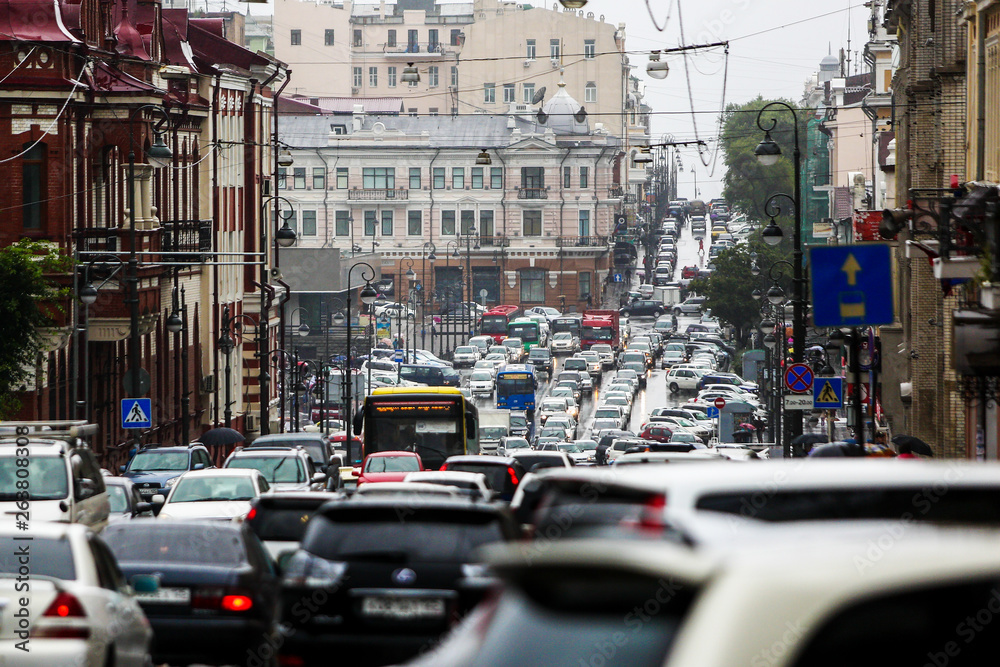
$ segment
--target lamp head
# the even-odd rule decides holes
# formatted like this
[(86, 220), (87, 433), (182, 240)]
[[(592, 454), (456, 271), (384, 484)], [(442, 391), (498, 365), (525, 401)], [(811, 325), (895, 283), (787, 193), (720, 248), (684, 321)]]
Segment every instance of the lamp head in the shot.
[(760, 268), (754, 259), (751, 265), (750, 269), (750, 273), (754, 276), (759, 276), (761, 272)]
[(762, 293), (760, 289), (754, 289), (751, 295), (752, 297), (755, 301), (759, 301), (762, 297)]
[(338, 326), (343, 325), (346, 320), (343, 312), (339, 311), (333, 315), (333, 323)]
[(405, 274), (408, 281), (412, 282), (416, 280), (416, 275), (412, 268), (409, 268)]
[(294, 159), (290, 151), (286, 148), (279, 152), (277, 160), (278, 166), (286, 168), (294, 164)]
[(476, 158), (475, 165), (491, 165), (492, 163), (491, 157), (484, 147)]
[(433, 250), (427, 257), (428, 261), (429, 261), (433, 264), (434, 262), (437, 258)]
[(773, 350), (775, 347), (777, 342), (775, 337), (772, 332), (765, 335), (763, 340), (765, 347), (769, 350)]
[(779, 285), (773, 284), (767, 293), (767, 300), (773, 305), (779, 305), (783, 303), (785, 299), (785, 293)]
[(82, 303), (86, 305), (91, 305), (95, 303), (98, 297), (98, 291), (94, 285), (90, 282), (79, 289), (79, 298)]
[(763, 139), (753, 151), (761, 165), (766, 166), (772, 166), (776, 164), (781, 154), (781, 150), (777, 143), (773, 141), (769, 132), (767, 130)]
[(418, 83), (420, 80), (419, 72), (411, 61), (403, 70), (401, 76), (402, 83)]
[(774, 246), (781, 242), (783, 235), (781, 228), (776, 223), (773, 218), (761, 233), (764, 242), (771, 246)]
[(774, 320), (768, 319), (764, 319), (759, 323), (759, 328), (761, 332), (772, 332), (776, 325)]
[(564, 8), (573, 10), (580, 9), (586, 5), (588, 0), (560, 0), (560, 3)]
[(183, 321), (179, 313), (175, 309), (168, 317), (165, 324), (167, 329), (170, 333), (179, 333), (183, 328)]
[(360, 294), (361, 301), (366, 305), (374, 303), (377, 298), (378, 294), (370, 282), (367, 282)]
[(666, 78), (669, 72), (669, 67), (666, 62), (660, 60), (660, 51), (653, 51), (650, 55), (646, 70), (648, 75), (654, 79), (661, 80)]
[(163, 139), (163, 133), (155, 133), (153, 145), (146, 152), (146, 156), (153, 168), (158, 169), (169, 165), (172, 160), (172, 152)]
[(290, 228), (287, 220), (286, 219), (282, 226), (275, 234), (276, 243), (281, 247), (290, 247), (296, 242), (297, 238), (296, 232)]
[(298, 336), (308, 336), (310, 332), (310, 328), (307, 324), (303, 322), (298, 326), (297, 331)]

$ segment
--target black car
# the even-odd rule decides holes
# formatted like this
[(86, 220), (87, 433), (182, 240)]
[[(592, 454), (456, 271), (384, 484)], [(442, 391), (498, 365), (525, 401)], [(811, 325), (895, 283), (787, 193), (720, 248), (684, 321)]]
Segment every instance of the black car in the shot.
[(439, 386), (460, 387), (461, 379), (459, 372), (453, 368), (444, 366), (433, 366), (413, 364), (401, 364), (399, 368), (399, 375), (401, 379), (412, 381), (431, 386)]
[(149, 500), (156, 494), (166, 494), (170, 491), (167, 482), (190, 470), (196, 470), (215, 467), (210, 454), (204, 445), (192, 443), (188, 446), (168, 446), (148, 445), (139, 449), (126, 465), (120, 466), (121, 476), (130, 479), (137, 488), (141, 497), (145, 500)]
[(482, 599), (493, 582), (478, 559), (478, 549), (483, 545), (516, 539), (519, 532), (507, 510), (494, 504), (462, 499), (411, 498), (402, 503), (399, 498), (358, 498), (324, 504), (310, 520), (300, 548), (289, 561), (282, 584), (284, 642), (281, 648), (282, 663), (331, 665), (331, 658), (347, 651), (366, 660), (399, 661), (412, 657), (442, 634)]
[(622, 316), (648, 316), (659, 317), (666, 312), (666, 308), (661, 301), (640, 299), (632, 301), (630, 305), (622, 308), (619, 311)]
[(533, 347), (529, 351), (526, 363), (534, 365), (536, 369), (544, 371), (551, 375), (553, 371), (553, 358), (550, 349), (539, 347)]
[(157, 519), (114, 523), (102, 531), (102, 537), (112, 551), (127, 578), (141, 574), (158, 576), (160, 584), (156, 593), (140, 595), (139, 602), (154, 631), (153, 663), (240, 665), (276, 665), (275, 648), (281, 641), (278, 629), (280, 603), (279, 582), (274, 563), (259, 540), (245, 523)]
[(510, 501), (526, 471), (520, 462), (513, 458), (489, 455), (463, 455), (449, 457), (442, 466), (443, 470), (464, 472), (483, 473), (490, 487), (496, 491), (500, 500)]
[(296, 492), (274, 492), (263, 495), (253, 500), (245, 522), (262, 542), (265, 548), (278, 565), (280, 569), (284, 569), (287, 560), (298, 548), (309, 520), (321, 505), (331, 500), (343, 499), (345, 494), (332, 492)]

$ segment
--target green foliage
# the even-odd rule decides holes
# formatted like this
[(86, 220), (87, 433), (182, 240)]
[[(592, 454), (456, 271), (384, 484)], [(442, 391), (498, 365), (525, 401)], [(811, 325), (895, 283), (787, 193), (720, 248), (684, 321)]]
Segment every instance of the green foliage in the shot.
[(14, 394), (22, 383), (29, 378), (43, 343), (42, 328), (52, 325), (52, 314), (59, 311), (56, 299), (66, 294), (46, 275), (65, 272), (71, 268), (71, 261), (50, 244), (28, 240), (23, 240), (0, 250), (0, 418), (6, 417), (19, 409), (19, 402)]
[[(781, 101), (797, 107), (788, 100), (766, 100), (759, 96), (755, 100), (742, 104), (729, 104), (723, 114), (723, 126), (721, 138), (721, 148), (727, 169), (724, 179), (723, 197), (734, 207), (746, 213), (752, 220), (767, 221), (763, 208), (766, 201), (774, 193), (794, 194), (794, 172), (793, 163), (794, 139), (792, 115), (782, 107), (771, 107), (761, 119), (762, 126), (769, 127), (772, 118), (776, 121), (775, 129), (771, 133), (771, 138), (780, 146), (782, 154), (777, 164), (768, 167), (760, 164), (753, 151), (765, 135), (756, 125), (757, 113), (772, 101)], [(805, 146), (807, 110), (796, 111), (799, 123), (800, 146)]]
[[(713, 261), (715, 268), (710, 277), (692, 281), (689, 287), (692, 291), (707, 298), (706, 307), (710, 308), (713, 315), (733, 325), (737, 330), (737, 338), (742, 342), (762, 318), (761, 307), (766, 300), (763, 295), (759, 302), (752, 297), (753, 290), (759, 289), (764, 295), (772, 284), (769, 270), (786, 293), (790, 298), (792, 285), (791, 271), (787, 265), (774, 263), (780, 260), (787, 260), (785, 250), (780, 246), (769, 246), (763, 242), (758, 231), (751, 238), (749, 243), (736, 246), (722, 251)], [(757, 264), (761, 271), (759, 276), (753, 276), (751, 271), (752, 253), (757, 253)]]

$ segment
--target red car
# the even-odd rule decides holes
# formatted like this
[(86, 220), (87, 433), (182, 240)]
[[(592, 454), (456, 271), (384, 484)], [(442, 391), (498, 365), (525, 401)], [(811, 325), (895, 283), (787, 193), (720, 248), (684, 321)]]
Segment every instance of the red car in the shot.
[(685, 266), (682, 270), (681, 278), (686, 280), (698, 278), (699, 266)]
[(672, 429), (662, 424), (653, 423), (646, 425), (638, 435), (639, 438), (665, 443), (670, 441), (673, 433)]
[(383, 451), (368, 455), (358, 473), (357, 486), (367, 483), (390, 482), (402, 482), (408, 473), (424, 470), (420, 456), (413, 452), (401, 451)]

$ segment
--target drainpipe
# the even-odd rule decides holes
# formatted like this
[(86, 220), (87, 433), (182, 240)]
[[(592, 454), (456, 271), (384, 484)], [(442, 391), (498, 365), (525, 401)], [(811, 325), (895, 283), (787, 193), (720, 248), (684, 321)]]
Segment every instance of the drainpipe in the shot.
[(979, 10), (976, 20), (977, 36), (977, 137), (976, 160), (976, 181), (985, 181), (986, 122), (986, 48), (985, 44), (987, 27), (983, 10)]
[[(328, 247), (332, 241), (329, 233), (330, 229), (329, 210), (328, 202), (329, 192), (328, 186), (324, 183), (324, 189), (323, 208), (326, 231), (324, 243), (322, 247)], [(329, 169), (330, 166), (321, 152), (320, 148), (314, 148), (317, 158), (323, 162), (326, 179), (329, 179), (330, 174)]]
[[(501, 150), (498, 148), (494, 151), (503, 166), (501, 196), (502, 218), (502, 228), (503, 232), (501, 244), (502, 257), (506, 257), (506, 248), (505, 243), (509, 243), (506, 224), (507, 220), (506, 213), (506, 163), (502, 156)], [(502, 261), (498, 299), (500, 303), (504, 303), (503, 295), (506, 278), (504, 271), (506, 267), (506, 261)]]
[(559, 213), (559, 234), (557, 238), (559, 263), (559, 287), (560, 295), (565, 297), (564, 282), (564, 252), (562, 244), (564, 225), (565, 190), (564, 165), (570, 154), (571, 148), (567, 147), (566, 153), (560, 163), (557, 176), (560, 180), (560, 186), (559, 190), (561, 199)]
[[(441, 149), (437, 148), (435, 154), (430, 163), (431, 172), (429, 175), (431, 181), (430, 190), (430, 207), (428, 225), (430, 231), (429, 240), (433, 245), (433, 215), (435, 203), (434, 194), (433, 170), (435, 161), (438, 159)], [(430, 299), (431, 308), (433, 313), (433, 293), (427, 295), (425, 290), (425, 298)], [(426, 282), (426, 276), (421, 276), (422, 284)], [(430, 270), (433, 272), (433, 262)], [(433, 282), (436, 288), (436, 281)], [(423, 318), (424, 313), (421, 313)]]
[[(215, 376), (219, 377), (219, 349), (213, 342), (218, 340), (220, 324), (218, 315), (219, 307), (218, 296), (220, 292), (219, 285), (218, 267), (213, 267), (212, 276), (213, 293), (216, 297), (212, 312), (211, 325), (215, 332), (210, 338), (213, 351), (213, 365)], [(219, 156), (215, 155), (212, 161), (212, 195), (213, 215), (221, 228), (222, 221), (219, 203), (218, 181), (219, 163)], [(218, 117), (221, 77), (221, 72), (215, 75), (215, 83), (213, 92), (212, 113), (211, 123), (213, 140), (217, 140), (219, 136), (218, 125)], [(213, 404), (212, 417), (213, 423), (217, 424), (219, 419), (219, 383), (216, 381), (213, 396)]]

